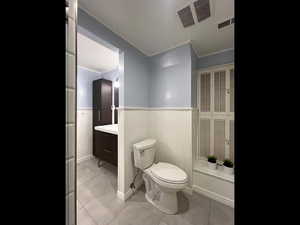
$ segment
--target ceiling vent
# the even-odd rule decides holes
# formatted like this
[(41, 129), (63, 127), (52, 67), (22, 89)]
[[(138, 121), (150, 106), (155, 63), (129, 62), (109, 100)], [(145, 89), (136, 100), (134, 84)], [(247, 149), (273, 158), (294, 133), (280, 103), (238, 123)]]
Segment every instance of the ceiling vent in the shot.
[(188, 6), (182, 9), (177, 12), (184, 27), (187, 27), (192, 25), (195, 24), (192, 14), (190, 6)]
[(234, 23), (234, 18), (233, 18), (226, 20), (218, 24), (218, 29), (221, 29), (225, 27), (229, 26), (229, 25)]
[(198, 22), (200, 22), (204, 20), (209, 17), (210, 17), (210, 9), (209, 0), (199, 0), (194, 2), (195, 11), (197, 16)]

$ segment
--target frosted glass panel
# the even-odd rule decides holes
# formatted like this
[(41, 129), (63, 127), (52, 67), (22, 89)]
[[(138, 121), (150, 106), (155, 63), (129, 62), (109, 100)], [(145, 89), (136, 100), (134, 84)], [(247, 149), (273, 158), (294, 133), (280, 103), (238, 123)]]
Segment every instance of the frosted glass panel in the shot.
[(234, 71), (232, 68), (230, 71), (230, 112), (234, 112)]
[(217, 119), (215, 120), (214, 121), (214, 153), (218, 159), (219, 160), (224, 160), (225, 154), (225, 120)]
[(215, 88), (214, 97), (214, 106), (215, 104), (214, 111), (217, 112), (225, 112), (225, 103), (226, 79), (226, 75), (225, 71), (218, 71), (214, 73), (214, 90)]
[(209, 112), (210, 110), (210, 97), (211, 99), (210, 92), (210, 73), (205, 73), (201, 74), (201, 83), (200, 92), (201, 90), (200, 96), (201, 94), (200, 103), (200, 110), (203, 112)]
[(230, 137), (230, 158), (234, 163), (234, 121), (232, 120), (230, 120), (230, 135), (229, 133)]
[[(210, 149), (210, 120), (208, 119), (200, 119), (200, 138), (199, 142), (200, 146), (200, 156), (202, 157), (206, 157), (209, 155)], [(198, 158), (199, 160), (199, 156), (198, 154)]]

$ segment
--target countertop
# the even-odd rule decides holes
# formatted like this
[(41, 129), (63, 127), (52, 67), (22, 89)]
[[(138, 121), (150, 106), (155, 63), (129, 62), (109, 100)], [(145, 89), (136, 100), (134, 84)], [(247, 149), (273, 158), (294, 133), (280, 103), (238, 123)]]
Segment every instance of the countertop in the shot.
[(108, 133), (118, 135), (118, 124), (108, 124), (110, 125), (96, 126), (94, 128), (95, 130)]

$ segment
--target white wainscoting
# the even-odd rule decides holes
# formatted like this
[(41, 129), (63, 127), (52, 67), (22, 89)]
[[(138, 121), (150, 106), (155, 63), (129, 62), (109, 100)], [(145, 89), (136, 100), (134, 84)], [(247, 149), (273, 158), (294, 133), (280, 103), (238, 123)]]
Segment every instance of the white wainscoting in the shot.
[(149, 133), (150, 137), (157, 140), (157, 146), (156, 161), (166, 162), (171, 163), (181, 168), (188, 174), (189, 184), (190, 189), (192, 186), (192, 129), (192, 121), (191, 123), (192, 115), (192, 109), (184, 109), (176, 110), (166, 108), (168, 109), (162, 110), (163, 109), (153, 110), (153, 109), (148, 112), (149, 116)]
[[(136, 172), (134, 165), (133, 152), (133, 144), (148, 138), (153, 138), (157, 140), (157, 154), (156, 161), (162, 161), (171, 163), (183, 169), (188, 174), (189, 180), (189, 185), (185, 191), (191, 195), (193, 190), (223, 203), (233, 207), (234, 201), (234, 184), (196, 171), (193, 172), (193, 153), (197, 147), (196, 128), (191, 126), (197, 122), (197, 111), (190, 108), (171, 108), (156, 108), (131, 108), (118, 108), (118, 114), (119, 121), (118, 150), (118, 197), (124, 200), (128, 199), (133, 193), (129, 187)], [(136, 186), (143, 183), (142, 178), (138, 177), (136, 180)]]
[[(148, 112), (147, 110), (135, 110), (119, 109), (118, 112), (119, 127), (118, 142), (118, 197), (124, 200), (130, 197), (133, 193), (130, 189), (130, 183), (132, 182), (137, 170), (134, 165), (133, 150), (133, 144), (141, 141), (149, 137)], [(142, 179), (140, 175), (136, 179), (136, 187), (142, 183)]]
[(93, 157), (92, 154), (92, 147), (93, 149), (92, 142), (93, 142), (92, 135), (92, 108), (86, 108), (82, 109), (77, 109), (77, 163), (81, 162), (82, 161), (87, 160)]
[[(174, 164), (186, 171), (189, 177), (189, 186), (186, 191), (190, 194), (192, 193), (192, 127), (192, 112), (191, 108), (135, 108), (129, 107), (131, 108), (119, 108), (118, 111), (119, 124), (118, 147), (118, 197), (123, 200), (125, 200), (133, 194), (129, 187), (137, 170), (134, 166), (133, 151), (133, 144), (148, 138), (153, 138), (157, 140), (157, 154), (156, 161), (162, 161)], [(136, 180), (136, 186), (140, 186), (143, 182), (140, 175)]]
[(223, 179), (217, 178), (213, 176), (203, 173), (199, 171), (194, 171), (193, 174), (193, 178), (194, 182), (193, 186), (193, 190), (208, 197), (220, 202), (229, 206), (234, 207), (234, 183)]

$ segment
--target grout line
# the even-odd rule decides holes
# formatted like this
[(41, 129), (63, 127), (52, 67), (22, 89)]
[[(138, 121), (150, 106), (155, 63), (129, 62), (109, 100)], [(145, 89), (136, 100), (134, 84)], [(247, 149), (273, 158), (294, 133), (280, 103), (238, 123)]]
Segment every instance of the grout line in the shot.
[(209, 207), (208, 220), (208, 225), (210, 225), (211, 212), (212, 208), (211, 210), (212, 199), (209, 199)]
[(90, 214), (88, 210), (83, 206), (82, 209), (87, 213), (88, 217), (92, 220), (95, 225), (98, 225), (97, 221), (95, 221), (95, 220)]

